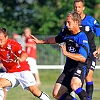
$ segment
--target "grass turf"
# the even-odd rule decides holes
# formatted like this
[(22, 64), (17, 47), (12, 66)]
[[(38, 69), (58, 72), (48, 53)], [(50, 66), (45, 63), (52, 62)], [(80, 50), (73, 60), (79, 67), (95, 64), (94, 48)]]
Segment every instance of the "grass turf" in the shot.
[[(48, 94), (51, 98), (51, 100), (55, 100), (52, 96), (52, 91), (56, 80), (60, 74), (61, 70), (50, 70), (44, 69), (46, 70), (39, 70), (40, 77), (41, 81), (41, 85), (39, 86), (39, 90), (40, 89)], [(39, 100), (39, 99), (32, 95), (29, 91), (25, 90), (22, 89), (20, 85), (18, 87), (14, 88), (9, 91), (7, 96), (7, 100)], [(100, 70), (95, 70), (93, 78), (94, 82), (94, 88), (95, 88), (93, 96), (93, 100), (100, 100), (100, 89), (99, 91), (100, 85)], [(76, 97), (78, 98), (77, 95)]]

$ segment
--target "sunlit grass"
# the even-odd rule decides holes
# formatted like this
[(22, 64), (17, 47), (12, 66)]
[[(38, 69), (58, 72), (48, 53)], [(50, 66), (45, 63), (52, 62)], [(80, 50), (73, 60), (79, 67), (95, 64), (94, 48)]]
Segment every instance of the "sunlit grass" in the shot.
[[(42, 83), (39, 87), (42, 91), (46, 92), (51, 98), (51, 100), (55, 100), (52, 96), (52, 91), (56, 80), (60, 74), (61, 71), (59, 70), (50, 70), (44, 69), (46, 70), (39, 70), (41, 82)], [(8, 100), (39, 100), (39, 99), (33, 96), (29, 91), (25, 90), (22, 89), (20, 85), (18, 87), (14, 88), (8, 92), (7, 99)], [(93, 100), (100, 100), (100, 89), (99, 91), (100, 87), (100, 70), (95, 70), (93, 78), (94, 82), (94, 86), (95, 84), (94, 89), (95, 87), (96, 91), (94, 91), (93, 98)]]

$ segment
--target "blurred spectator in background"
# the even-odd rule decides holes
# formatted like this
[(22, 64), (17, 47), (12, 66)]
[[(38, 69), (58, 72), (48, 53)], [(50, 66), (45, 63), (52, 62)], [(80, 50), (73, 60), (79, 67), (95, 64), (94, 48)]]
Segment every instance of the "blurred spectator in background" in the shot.
[(36, 49), (36, 44), (33, 40), (33, 38), (32, 40), (30, 36), (31, 34), (31, 29), (27, 27), (24, 29), (24, 35), (26, 39), (26, 52), (28, 53), (28, 57), (27, 60), (30, 66), (30, 70), (31, 70), (36, 80), (37, 83), (37, 87), (38, 86), (41, 84), (38, 70), (36, 60), (36, 52), (37, 54)]
[[(4, 72), (5, 74), (6, 70), (1, 61), (0, 59), (0, 77)], [(4, 89), (4, 99), (2, 100), (6, 100), (7, 94), (7, 92), (5, 88)]]
[(17, 42), (21, 44), (23, 49), (25, 50), (25, 39), (23, 39), (23, 37), (16, 32), (14, 32), (16, 31), (12, 32), (12, 39), (16, 40)]

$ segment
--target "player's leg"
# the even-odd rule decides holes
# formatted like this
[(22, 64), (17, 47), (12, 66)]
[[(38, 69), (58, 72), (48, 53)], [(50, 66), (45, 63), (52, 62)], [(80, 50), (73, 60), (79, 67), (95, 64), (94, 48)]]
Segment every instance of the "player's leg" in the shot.
[(83, 86), (84, 80), (86, 76), (87, 71), (86, 66), (79, 66), (75, 69), (72, 80), (71, 81), (71, 87), (74, 92), (78, 95), (81, 100), (89, 100), (88, 94), (86, 92), (82, 87)]
[(31, 71), (21, 71), (23, 72), (18, 72), (14, 73), (15, 77), (18, 73), (18, 77), (15, 78), (19, 81), (19, 82), (23, 89), (26, 89), (30, 91), (34, 96), (39, 98), (41, 100), (50, 100), (50, 97), (44, 92), (43, 92), (37, 87), (35, 79)]
[(56, 83), (53, 90), (53, 94), (52, 92), (54, 98), (57, 99), (59, 99), (62, 95), (66, 93), (67, 89), (66, 87), (59, 83)]
[(91, 57), (88, 62), (89, 72), (85, 80), (86, 80), (86, 92), (88, 93), (90, 100), (92, 100), (93, 91), (94, 87), (93, 83), (93, 79), (92, 79), (94, 71), (96, 64), (96, 58), (92, 56)]
[(56, 83), (53, 90), (53, 97), (58, 100), (77, 100), (77, 99), (71, 96), (69, 92), (67, 92), (68, 89), (64, 86), (59, 83)]
[[(2, 63), (0, 63), (0, 76), (2, 76), (6, 71), (6, 69), (4, 68)], [(5, 88), (3, 88), (4, 94), (4, 99), (2, 100), (6, 100), (7, 92)]]
[(79, 78), (75, 77), (73, 77), (71, 82), (71, 86), (74, 92), (79, 96), (80, 100), (89, 100), (88, 95), (84, 89), (83, 91), (81, 80)]
[[(68, 90), (71, 91), (73, 90), (70, 88), (70, 86), (71, 74), (67, 75), (69, 74), (65, 74), (63, 73), (59, 76), (58, 80), (57, 80), (53, 90), (53, 94), (52, 92), (54, 98), (58, 100), (77, 100), (73, 97), (72, 97), (68, 91)], [(68, 88), (67, 89), (67, 87), (68, 87)]]
[(29, 66), (30, 64), (30, 69), (34, 76), (36, 81), (38, 87), (41, 83), (39, 73), (37, 66), (36, 61), (34, 58), (30, 57), (27, 58), (27, 59)]
[[(2, 75), (0, 76), (0, 97), (2, 97), (3, 94), (5, 94), (5, 97), (3, 97), (3, 99), (0, 98), (0, 100), (4, 100), (6, 96), (6, 94), (7, 92), (6, 91), (10, 90), (11, 88), (13, 88), (14, 86), (17, 86), (19, 83), (15, 78), (14, 76), (13, 73), (2, 73)], [(5, 89), (6, 88), (6, 90)], [(4, 93), (2, 94), (2, 93)], [(2, 89), (3, 89), (3, 90)], [(1, 94), (2, 94), (2, 95)]]
[(3, 89), (4, 93), (4, 99), (2, 100), (6, 100), (7, 96), (7, 93), (6, 88)]
[(32, 85), (34, 86), (30, 86), (28, 87), (30, 92), (35, 96), (39, 98), (41, 100), (50, 100), (50, 98), (46, 93), (41, 91), (36, 85)]
[(39, 75), (39, 74), (38, 70), (35, 74), (34, 72), (33, 74), (36, 80), (37, 85), (38, 87), (41, 83)]
[(92, 78), (94, 71), (90, 70), (89, 71), (89, 72), (86, 78), (86, 92), (88, 93), (90, 100), (92, 100), (93, 91), (94, 87)]
[(3, 100), (4, 98), (4, 93), (5, 95), (4, 88), (4, 87), (11, 86), (11, 82), (8, 80), (4, 78), (0, 78), (0, 100)]

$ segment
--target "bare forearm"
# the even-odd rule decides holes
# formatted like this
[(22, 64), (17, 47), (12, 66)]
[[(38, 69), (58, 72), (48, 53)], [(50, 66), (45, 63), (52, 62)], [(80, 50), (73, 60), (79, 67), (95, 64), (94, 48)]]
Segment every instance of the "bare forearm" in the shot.
[(71, 52), (66, 52), (65, 56), (66, 56), (76, 61), (85, 62), (86, 60), (86, 58), (80, 54), (70, 53)]
[(29, 47), (33, 47), (33, 46), (32, 42), (30, 45), (30, 43), (26, 43), (26, 45), (24, 46)]
[(26, 53), (22, 53), (20, 58), (20, 62), (22, 62), (26, 60), (28, 56), (28, 54)]
[(42, 40), (37, 39), (35, 36), (31, 35), (30, 35), (33, 39), (35, 43), (40, 44), (55, 44), (56, 42), (55, 37), (52, 37)]
[(56, 44), (55, 37), (50, 37), (52, 38), (48, 38), (44, 40), (39, 40), (39, 44), (55, 44), (55, 42)]

